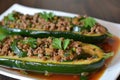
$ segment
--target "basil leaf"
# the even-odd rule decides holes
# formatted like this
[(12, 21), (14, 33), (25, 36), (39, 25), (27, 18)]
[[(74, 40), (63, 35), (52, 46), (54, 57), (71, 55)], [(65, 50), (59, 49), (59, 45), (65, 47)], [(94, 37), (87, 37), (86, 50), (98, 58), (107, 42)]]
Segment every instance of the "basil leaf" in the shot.
[(82, 30), (85, 29), (90, 30), (96, 23), (95, 19), (91, 17), (87, 17), (87, 18), (81, 20), (84, 24), (82, 28)]
[(115, 54), (112, 52), (108, 53), (105, 53), (104, 55), (104, 59), (107, 59), (113, 56)]
[(54, 38), (52, 42), (52, 44), (53, 48), (58, 49), (62, 49), (61, 43), (63, 42), (58, 38)]
[(68, 46), (70, 42), (70, 39), (65, 39), (63, 42), (63, 49), (65, 50)]

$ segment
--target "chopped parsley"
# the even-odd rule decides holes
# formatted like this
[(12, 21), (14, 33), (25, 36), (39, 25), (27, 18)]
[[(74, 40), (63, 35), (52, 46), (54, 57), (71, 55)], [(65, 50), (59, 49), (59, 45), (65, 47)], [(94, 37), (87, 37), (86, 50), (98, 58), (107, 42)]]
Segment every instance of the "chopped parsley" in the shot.
[(46, 21), (51, 20), (53, 19), (54, 15), (52, 12), (46, 13), (48, 12), (42, 12), (44, 13), (39, 13), (40, 16), (46, 20)]
[(15, 21), (15, 17), (13, 13), (9, 13), (11, 14), (8, 14), (8, 19), (11, 21)]
[(54, 38), (52, 44), (53, 48), (58, 49), (62, 49), (62, 41), (58, 38)]
[(88, 18), (85, 18), (81, 20), (84, 24), (82, 28), (82, 30), (86, 29), (89, 30), (96, 24), (96, 20), (95, 19), (91, 17), (86, 17)]
[(65, 39), (63, 42), (63, 49), (65, 50), (69, 44), (70, 43), (70, 39)]
[(31, 48), (36, 48), (37, 46), (37, 42), (35, 38), (29, 38), (25, 40), (20, 41), (24, 44), (26, 44), (30, 45)]
[(9, 31), (3, 27), (1, 25), (0, 28), (0, 41), (1, 41), (9, 35)]
[(52, 44), (53, 48), (58, 49), (64, 49), (65, 50), (68, 46), (70, 42), (70, 39), (65, 39), (62, 43), (61, 39), (57, 38), (54, 38), (52, 42)]

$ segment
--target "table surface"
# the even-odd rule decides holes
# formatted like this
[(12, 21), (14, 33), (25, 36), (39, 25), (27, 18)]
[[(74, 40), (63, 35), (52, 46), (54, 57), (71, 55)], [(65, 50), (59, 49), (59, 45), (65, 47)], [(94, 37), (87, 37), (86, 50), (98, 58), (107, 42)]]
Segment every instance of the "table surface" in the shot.
[[(2, 13), (12, 5), (15, 3), (17, 3), (32, 7), (39, 8), (47, 9), (56, 10), (68, 12), (72, 13), (76, 13), (82, 15), (87, 15), (101, 19), (108, 21), (114, 22), (116, 23), (120, 23), (120, 0), (0, 0), (0, 14)], [(0, 75), (0, 80), (14, 80), (16, 79), (5, 77), (7, 76)], [(120, 77), (117, 79), (120, 80)]]

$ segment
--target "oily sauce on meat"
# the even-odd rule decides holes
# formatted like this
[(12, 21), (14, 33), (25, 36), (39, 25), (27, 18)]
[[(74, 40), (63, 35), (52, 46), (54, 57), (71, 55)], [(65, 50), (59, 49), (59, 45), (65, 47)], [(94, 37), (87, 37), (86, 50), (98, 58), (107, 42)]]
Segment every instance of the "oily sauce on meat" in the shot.
[[(31, 72), (27, 72), (27, 74), (24, 74), (25, 75), (29, 77), (34, 78), (36, 79), (37, 77), (37, 80), (41, 79), (44, 80), (80, 80), (80, 76), (78, 75), (70, 75), (56, 74), (51, 74), (47, 76), (46, 76), (43, 74)], [(120, 39), (119, 38), (114, 36), (113, 38), (109, 38), (107, 39), (102, 43), (98, 44), (98, 46), (100, 46), (105, 52), (109, 52), (112, 51), (116, 54), (119, 49), (120, 45)], [(107, 66), (111, 61), (112, 59), (115, 55), (114, 56), (107, 60), (106, 61), (104, 66), (99, 70), (95, 72), (90, 74), (88, 77), (89, 80), (99, 80), (99, 79), (102, 75), (107, 67)], [(23, 75), (23, 73), (23, 71), (21, 71), (13, 69), (9, 69), (9, 70), (16, 71)]]

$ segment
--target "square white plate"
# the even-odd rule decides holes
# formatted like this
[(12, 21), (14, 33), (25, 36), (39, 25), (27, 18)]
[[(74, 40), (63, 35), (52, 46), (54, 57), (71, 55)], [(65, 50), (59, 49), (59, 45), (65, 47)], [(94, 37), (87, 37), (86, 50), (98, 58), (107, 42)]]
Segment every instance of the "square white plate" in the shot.
[[(0, 16), (0, 20), (2, 20), (4, 16), (6, 16), (9, 12), (10, 14), (13, 10), (26, 14), (31, 14), (31, 15), (38, 12), (42, 12), (44, 11), (48, 12), (52, 12), (57, 15), (62, 16), (66, 16), (73, 17), (77, 15), (78, 14), (74, 14), (58, 11), (49, 10), (41, 9), (37, 9), (24, 6), (17, 4), (15, 4), (12, 6), (2, 14)], [(116, 80), (120, 73), (120, 48), (117, 54), (114, 58), (111, 63), (105, 71), (101, 77), (100, 80)], [(15, 71), (13, 71), (3, 68), (0, 67), (0, 74), (4, 75), (18, 79), (25, 80), (35, 80), (35, 78), (30, 78), (32, 77), (23, 74), (23, 75)], [(98, 19), (96, 19), (99, 23), (105, 26), (111, 33), (120, 38), (120, 24), (110, 22)]]

